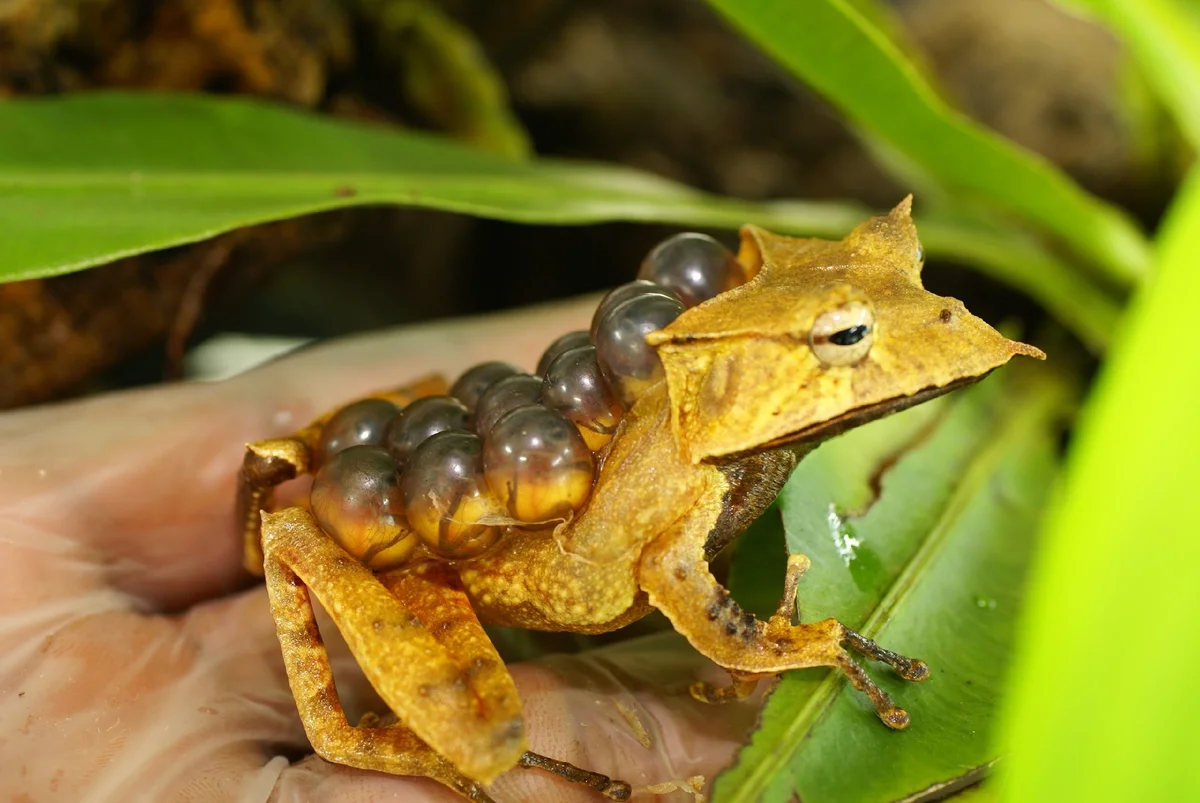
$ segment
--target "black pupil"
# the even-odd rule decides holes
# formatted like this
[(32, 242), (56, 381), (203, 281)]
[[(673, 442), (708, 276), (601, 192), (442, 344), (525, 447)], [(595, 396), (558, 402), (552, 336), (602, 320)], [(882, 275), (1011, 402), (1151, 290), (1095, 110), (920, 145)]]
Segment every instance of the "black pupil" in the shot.
[(859, 325), (847, 329), (836, 332), (829, 337), (829, 342), (833, 343), (840, 346), (849, 346), (857, 343), (865, 337), (869, 330), (866, 325)]

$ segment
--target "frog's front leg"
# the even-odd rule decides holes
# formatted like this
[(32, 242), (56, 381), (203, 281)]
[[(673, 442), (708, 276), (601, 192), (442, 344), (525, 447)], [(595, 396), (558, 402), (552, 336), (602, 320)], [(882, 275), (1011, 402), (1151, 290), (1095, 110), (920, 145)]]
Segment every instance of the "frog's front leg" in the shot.
[(785, 595), (776, 614), (765, 623), (741, 609), (712, 575), (705, 560), (704, 547), (712, 525), (712, 517), (700, 508), (645, 547), (639, 565), (639, 582), (653, 606), (661, 610), (696, 649), (730, 672), (735, 682), (726, 690), (700, 685), (691, 691), (699, 699), (714, 703), (746, 696), (757, 679), (793, 669), (821, 666), (834, 667), (846, 674), (855, 688), (867, 694), (884, 723), (894, 728), (906, 727), (909, 718), (848, 654), (848, 646), (872, 659), (886, 662), (907, 680), (923, 680), (929, 675), (925, 663), (889, 652), (833, 619), (809, 624), (793, 624), (795, 588), (808, 563), (803, 557), (790, 559)]

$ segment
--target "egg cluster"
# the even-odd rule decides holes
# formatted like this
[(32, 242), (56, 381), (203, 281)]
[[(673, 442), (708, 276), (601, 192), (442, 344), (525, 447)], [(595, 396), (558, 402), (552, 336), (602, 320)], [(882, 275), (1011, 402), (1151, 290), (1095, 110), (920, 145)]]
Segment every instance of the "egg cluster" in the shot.
[(644, 335), (666, 326), (687, 308), (743, 283), (747, 277), (734, 255), (709, 236), (685, 232), (655, 246), (643, 262), (636, 281), (619, 286), (601, 299), (589, 331), (571, 332), (555, 340), (543, 354), (533, 376), (501, 361), (475, 365), (456, 379), (448, 395), (421, 398), (401, 409), (386, 400), (368, 399), (346, 406), (329, 418), (321, 430), (313, 459), (317, 469), (310, 497), (311, 509), (322, 529), (367, 566), (377, 570), (403, 564), (421, 541), (442, 558), (460, 559), (475, 556), (497, 542), (507, 525), (538, 526), (566, 520), (588, 502), (596, 472), (596, 454), (610, 442), (624, 413), (644, 391), (663, 378), (663, 367)]

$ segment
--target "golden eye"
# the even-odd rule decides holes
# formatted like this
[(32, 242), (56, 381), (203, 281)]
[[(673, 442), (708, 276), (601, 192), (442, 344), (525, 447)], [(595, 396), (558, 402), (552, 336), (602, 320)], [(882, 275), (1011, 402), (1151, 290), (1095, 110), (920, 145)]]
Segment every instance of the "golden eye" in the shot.
[(873, 342), (875, 318), (871, 307), (864, 302), (852, 301), (834, 309), (828, 310), (817, 316), (810, 331), (809, 344), (815, 356), (826, 366), (843, 366), (856, 364), (866, 357)]

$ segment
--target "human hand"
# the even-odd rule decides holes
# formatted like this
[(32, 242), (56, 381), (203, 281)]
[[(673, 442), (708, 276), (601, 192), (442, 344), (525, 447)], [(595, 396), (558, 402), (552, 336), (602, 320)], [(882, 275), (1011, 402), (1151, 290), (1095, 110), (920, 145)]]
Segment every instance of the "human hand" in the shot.
[[(222, 383), (164, 386), (0, 415), (0, 715), (0, 794), (21, 803), (60, 801), (452, 801), (460, 799), (436, 783), (350, 769), (313, 757), (295, 711), (263, 586), (247, 586), (232, 510), (237, 472), (246, 441), (288, 434), (328, 407), (436, 370), (451, 377), (475, 362), (501, 358), (529, 367), (557, 334), (586, 325), (593, 306), (575, 303), (470, 321), (442, 323), (317, 347)], [(692, 701), (685, 688), (696, 677), (718, 682), (724, 674), (672, 635), (651, 637), (576, 656), (556, 656), (512, 667), (524, 706), (531, 750), (643, 786), (713, 774), (729, 760), (756, 714), (752, 703), (714, 708)], [(512, 771), (491, 787), (497, 800), (597, 801), (597, 794), (536, 771)], [(351, 716), (380, 706), (326, 618), (323, 624), (343, 700)]]

